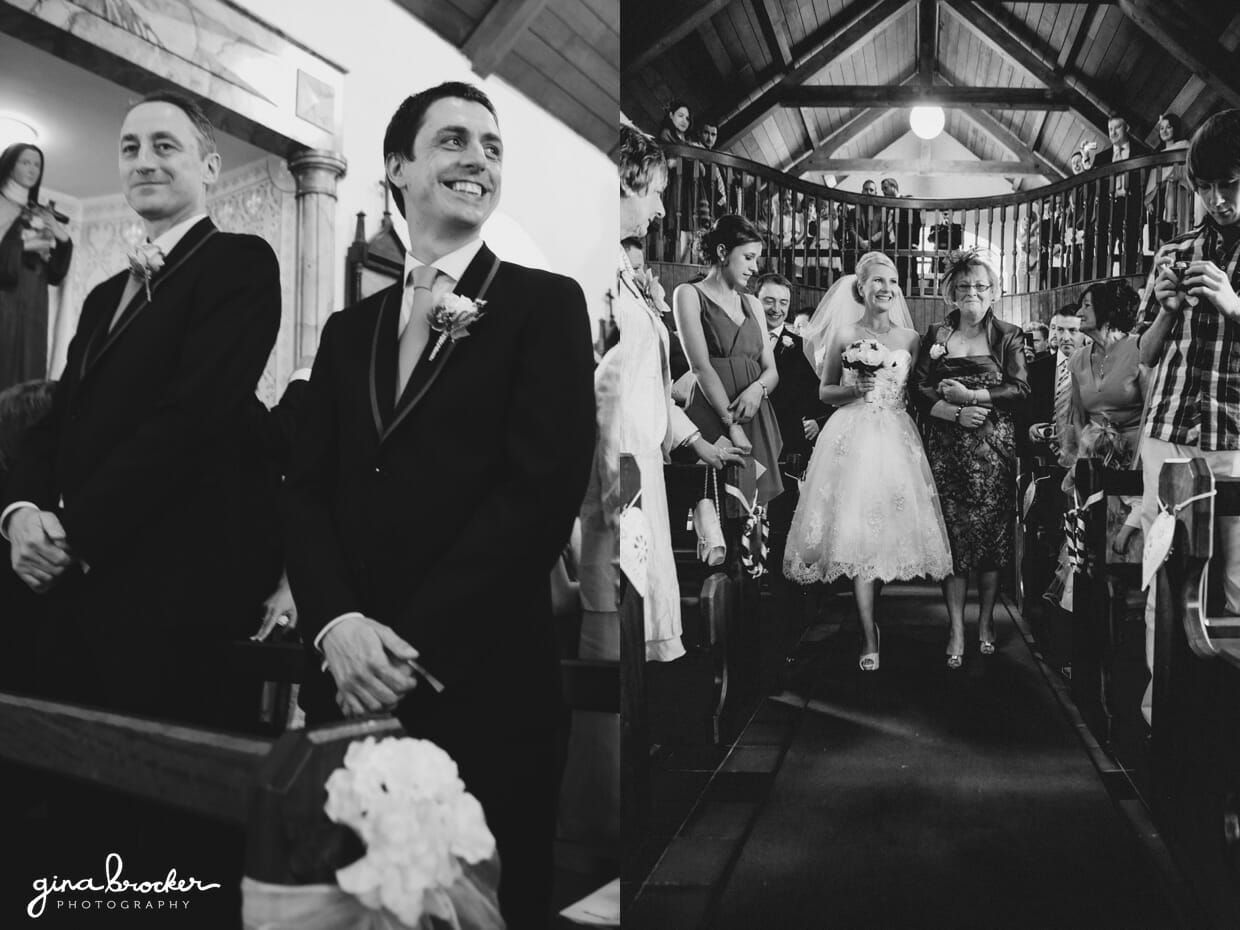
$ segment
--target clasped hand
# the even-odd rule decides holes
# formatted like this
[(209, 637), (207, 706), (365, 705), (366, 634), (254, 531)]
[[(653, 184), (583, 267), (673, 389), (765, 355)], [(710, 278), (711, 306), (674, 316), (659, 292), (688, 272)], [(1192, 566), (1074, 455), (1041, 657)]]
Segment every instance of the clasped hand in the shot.
[(701, 462), (716, 470), (720, 470), (727, 464), (744, 464), (744, 451), (736, 447), (727, 436), (721, 436), (712, 444), (699, 437), (692, 445), (693, 450), (697, 453)]
[(940, 396), (948, 402), (959, 406), (971, 404), (974, 391), (966, 387), (958, 380), (949, 378), (940, 382), (938, 389)]
[(738, 395), (729, 405), (728, 409), (732, 414), (736, 422), (743, 423), (749, 422), (760, 408), (764, 393), (760, 382), (755, 381), (742, 391)]
[(420, 654), (389, 627), (369, 617), (349, 617), (332, 627), (322, 641), (322, 651), (337, 687), (337, 704), (346, 717), (393, 711), (403, 696), (418, 684), (411, 664)]
[(8, 528), (12, 569), (36, 593), (44, 593), (75, 561), (70, 548), (65, 531), (59, 519), (54, 513), (24, 506), (9, 517)]

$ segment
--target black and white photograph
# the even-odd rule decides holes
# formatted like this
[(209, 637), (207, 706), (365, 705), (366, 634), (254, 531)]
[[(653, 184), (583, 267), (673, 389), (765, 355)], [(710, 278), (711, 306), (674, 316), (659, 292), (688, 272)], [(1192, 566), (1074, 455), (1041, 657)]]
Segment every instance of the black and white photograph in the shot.
[(0, 926), (95, 928), (536, 928), (619, 923), (619, 760), (605, 754), (619, 726), (619, 655), (597, 660), (580, 647), (580, 516), (595, 453), (594, 371), (612, 326), (620, 10), (615, 0), (513, 2), (129, 0), (19, 0), (0, 4), (0, 503), (8, 561), (0, 596), (6, 639), (0, 684), (7, 857)]
[[(1240, 11), (1224, 0), (1013, 3), (996, 0), (622, 0), (620, 171), (626, 291), (647, 306), (630, 341), (630, 446), (617, 439), (622, 501), (669, 510), (647, 518), (648, 565), (622, 597), (623, 927), (637, 930), (786, 928), (1231, 928), (1240, 926), (1240, 344)], [(654, 393), (657, 353), (667, 397)]]

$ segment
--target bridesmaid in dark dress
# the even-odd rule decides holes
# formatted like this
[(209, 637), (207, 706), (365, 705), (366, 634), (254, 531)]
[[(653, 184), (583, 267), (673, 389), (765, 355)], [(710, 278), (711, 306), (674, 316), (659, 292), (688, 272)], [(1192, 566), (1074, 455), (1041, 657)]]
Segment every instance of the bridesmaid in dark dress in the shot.
[(45, 378), (47, 374), (49, 286), (59, 285), (67, 273), (72, 252), (72, 243), (67, 232), (51, 210), (38, 204), (38, 197), (43, 171), (42, 151), (32, 145), (20, 143), (6, 148), (0, 156), (0, 390), (21, 382)]
[(673, 299), (677, 330), (696, 380), (685, 411), (709, 443), (725, 433), (739, 449), (752, 454), (761, 468), (757, 483), (758, 503), (765, 505), (784, 490), (777, 462), (783, 445), (770, 397), (779, 381), (773, 351), (766, 334), (763, 311), (756, 298), (744, 291), (749, 281), (757, 277), (757, 263), (762, 251), (760, 232), (744, 218), (731, 214), (720, 217), (706, 236), (702, 245), (712, 264), (704, 281), (677, 286)]
[(1016, 516), (1016, 460), (1013, 412), (1029, 393), (1021, 328), (995, 318), (990, 308), (1000, 291), (1000, 276), (987, 254), (971, 250), (951, 255), (941, 291), (950, 309), (945, 322), (933, 325), (923, 339), (913, 376), (913, 398), (925, 424), (927, 453), (940, 498), (956, 570), (942, 584), (951, 627), (946, 653), (948, 669), (960, 669), (964, 660), (964, 610), (969, 572), (978, 572), (980, 652), (984, 655), (994, 654), (993, 614), (1001, 569), (1011, 562)]

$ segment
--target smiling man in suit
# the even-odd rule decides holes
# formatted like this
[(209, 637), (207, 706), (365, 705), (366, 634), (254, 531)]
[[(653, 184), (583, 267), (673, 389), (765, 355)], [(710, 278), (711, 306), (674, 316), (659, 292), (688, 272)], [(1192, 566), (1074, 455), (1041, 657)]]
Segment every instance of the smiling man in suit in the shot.
[[(404, 281), (328, 318), (298, 426), (286, 494), (289, 575), (304, 637), (324, 672), (302, 686), (302, 702), (310, 722), (393, 710), (410, 735), (435, 741), (454, 757), (467, 789), (478, 797), (498, 842), (502, 873), (499, 903), (510, 928), (538, 928), (549, 922), (555, 794), (555, 736), (560, 697), (548, 578), (583, 498), (593, 452), (594, 413), (590, 324), (581, 288), (568, 278), (503, 262), (484, 245), (480, 230), (501, 196), (503, 145), (494, 109), (485, 94), (467, 83), (445, 83), (409, 98), (396, 110), (384, 139), (386, 178), (410, 234)], [(436, 330), (436, 318), (461, 300), (482, 310), (454, 340)]]
[(207, 216), (206, 193), (221, 171), (213, 128), (197, 104), (175, 93), (157, 93), (132, 106), (124, 119), (119, 142), (119, 170), (125, 198), (143, 220), (148, 240), (131, 260), (134, 267), (105, 281), (87, 295), (49, 417), (30, 434), (6, 490), (9, 504), (0, 518), (17, 574), (37, 591), (46, 591), (54, 621), (57, 661), (46, 684), (54, 695), (122, 711), (211, 725), (234, 724), (242, 691), (224, 674), (224, 649), (253, 626), (247, 610), (255, 608), (275, 579), (256, 580), (236, 544), (249, 516), (242, 509), (244, 412), (274, 344), (280, 317), (279, 265), (270, 247), (256, 236), (221, 233)]

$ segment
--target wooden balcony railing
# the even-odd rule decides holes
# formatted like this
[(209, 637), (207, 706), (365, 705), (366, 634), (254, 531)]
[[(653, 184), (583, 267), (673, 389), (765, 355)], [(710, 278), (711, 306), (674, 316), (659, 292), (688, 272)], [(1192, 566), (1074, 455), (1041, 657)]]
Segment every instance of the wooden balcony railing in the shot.
[(1185, 149), (1132, 159), (1043, 187), (995, 197), (954, 200), (872, 197), (817, 185), (741, 158), (689, 146), (668, 146), (669, 184), (664, 199), (667, 215), (662, 226), (651, 231), (647, 255), (648, 261), (694, 265), (702, 263), (697, 240), (718, 216), (733, 212), (748, 218), (763, 234), (765, 270), (779, 271), (801, 287), (822, 291), (841, 275), (853, 271), (859, 255), (874, 249), (894, 257), (907, 297), (937, 297), (948, 251), (969, 246), (988, 247), (998, 258), (1005, 294), (1017, 298), (1113, 277), (1141, 278), (1148, 272), (1156, 246), (1193, 226), (1194, 201), (1183, 177)]

